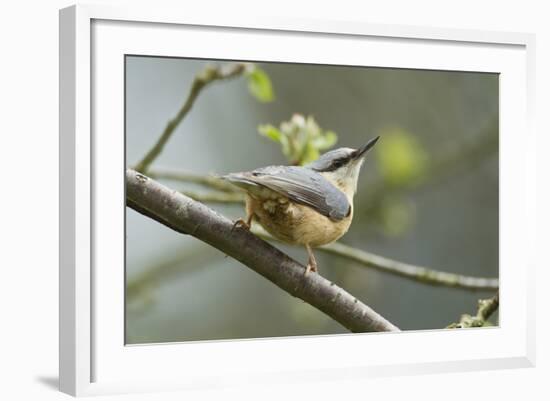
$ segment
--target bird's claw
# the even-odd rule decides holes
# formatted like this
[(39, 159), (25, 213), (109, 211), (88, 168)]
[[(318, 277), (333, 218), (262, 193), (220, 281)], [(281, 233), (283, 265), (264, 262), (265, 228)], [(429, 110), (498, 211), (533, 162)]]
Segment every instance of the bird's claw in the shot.
[(244, 229), (248, 231), (250, 230), (250, 224), (247, 223), (244, 219), (240, 218), (234, 222), (232, 229), (232, 231), (236, 228), (240, 228)]
[(306, 267), (306, 269), (304, 275), (308, 275), (311, 272), (318, 272), (317, 265), (312, 263), (308, 263)]

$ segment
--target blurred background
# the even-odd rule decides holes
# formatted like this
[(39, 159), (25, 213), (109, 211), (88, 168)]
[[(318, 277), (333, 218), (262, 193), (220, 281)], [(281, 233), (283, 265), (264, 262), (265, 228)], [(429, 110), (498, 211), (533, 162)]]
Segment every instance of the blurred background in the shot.
[[(353, 225), (339, 242), (392, 259), (447, 272), (484, 277), (498, 277), (499, 193), (498, 148), (498, 74), (271, 63), (257, 63), (253, 74), (211, 84), (202, 91), (192, 109), (149, 169), (162, 183), (201, 199), (213, 193), (211, 188), (171, 178), (173, 171), (204, 175), (249, 170), (266, 165), (299, 162), (280, 137), (298, 140), (310, 134), (314, 145), (300, 153), (300, 157), (311, 158), (331, 147), (358, 147), (378, 134), (383, 137), (365, 161), (358, 187)], [(238, 262), (194, 238), (181, 235), (127, 208), (126, 213), (126, 343), (144, 343), (347, 333), (343, 327), (309, 305), (293, 297)], [(432, 285), (377, 271), (339, 256), (316, 251), (320, 273), (348, 291), (404, 330), (442, 329), (465, 313), (475, 314), (478, 299), (491, 297), (495, 291), (476, 291)], [(169, 120), (174, 117), (187, 97), (195, 75), (209, 65), (223, 65), (227, 62), (152, 57), (126, 56), (126, 158), (128, 167), (135, 166), (155, 143)], [(226, 193), (230, 199), (207, 204), (232, 219), (245, 216), (238, 194)], [(303, 248), (274, 244), (304, 264), (308, 258)], [(498, 314), (490, 319), (496, 325)]]

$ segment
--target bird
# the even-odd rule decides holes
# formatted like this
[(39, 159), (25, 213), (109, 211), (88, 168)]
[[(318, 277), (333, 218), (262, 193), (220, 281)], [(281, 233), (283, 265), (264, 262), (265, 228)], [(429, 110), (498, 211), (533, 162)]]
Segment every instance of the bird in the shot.
[(245, 202), (246, 217), (235, 221), (234, 226), (249, 230), (253, 221), (257, 222), (272, 236), (285, 243), (304, 246), (308, 254), (308, 260), (304, 274), (318, 271), (318, 266), (312, 249), (336, 241), (347, 232), (352, 222), (354, 210), (353, 199), (356, 192), (359, 175), (366, 154), (376, 144), (380, 137), (378, 136), (356, 149), (343, 147), (323, 153), (317, 160), (303, 166), (267, 166), (250, 171), (231, 173), (220, 177), (245, 191)]

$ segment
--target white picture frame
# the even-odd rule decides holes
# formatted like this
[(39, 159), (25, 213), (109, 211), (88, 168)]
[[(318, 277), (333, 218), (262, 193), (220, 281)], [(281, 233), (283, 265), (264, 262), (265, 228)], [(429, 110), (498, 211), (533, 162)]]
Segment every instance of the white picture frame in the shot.
[[(118, 8), (78, 5), (60, 11), (60, 390), (73, 395), (84, 395), (219, 387), (278, 380), (284, 382), (420, 373), (533, 366), (535, 358), (534, 323), (534, 260), (529, 258), (536, 213), (534, 207), (534, 161), (535, 137), (530, 127), (534, 84), (534, 36), (529, 34), (366, 24), (351, 22), (281, 19), (218, 19), (210, 16), (151, 8)], [(352, 54), (349, 46), (369, 46), (369, 65), (397, 67), (486, 71), (501, 73), (500, 110), (501, 315), (499, 328), (475, 330), (405, 332), (397, 334), (376, 334), (174, 344), (125, 347), (123, 334), (123, 263), (121, 263), (124, 202), (123, 178), (112, 171), (124, 172), (123, 132), (121, 128), (123, 54), (138, 54), (212, 57), (226, 58), (264, 60), (311, 60), (365, 65), (364, 53)], [(200, 42), (201, 46), (180, 46), (188, 34)], [(233, 47), (216, 45), (221, 35), (231, 36)], [(260, 34), (271, 46), (254, 46), (254, 35)], [(325, 56), (314, 49), (321, 44), (334, 50)], [(290, 351), (296, 357), (292, 367), (283, 356)], [(313, 50), (305, 55), (299, 41), (307, 42)], [(103, 129), (115, 133), (109, 137), (93, 134)], [(522, 147), (514, 141), (522, 131)], [(340, 41), (337, 49), (330, 41), (336, 37)], [(105, 220), (115, 229), (105, 230)], [(444, 346), (453, 340), (453, 348)]]

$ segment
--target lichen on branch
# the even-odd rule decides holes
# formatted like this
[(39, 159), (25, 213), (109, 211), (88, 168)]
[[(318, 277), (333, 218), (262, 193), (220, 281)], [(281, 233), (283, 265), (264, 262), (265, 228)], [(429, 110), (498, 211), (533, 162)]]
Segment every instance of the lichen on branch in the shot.
[(493, 326), (489, 321), (489, 319), (492, 315), (499, 307), (499, 295), (498, 293), (489, 299), (482, 299), (478, 300), (478, 307), (477, 314), (473, 316), (468, 314), (463, 314), (458, 322), (448, 325), (447, 328), (467, 328), (476, 327)]

